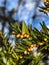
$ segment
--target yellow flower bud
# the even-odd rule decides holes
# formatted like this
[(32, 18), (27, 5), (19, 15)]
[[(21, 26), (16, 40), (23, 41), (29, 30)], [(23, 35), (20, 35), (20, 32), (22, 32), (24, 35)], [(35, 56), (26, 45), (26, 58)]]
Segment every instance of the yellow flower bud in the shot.
[(24, 34), (24, 37), (27, 37), (27, 34)]
[(27, 54), (27, 51), (24, 51), (24, 54)]
[(28, 39), (31, 40), (32, 40), (32, 36), (31, 38)]
[(30, 48), (28, 48), (28, 51), (30, 51)]
[(20, 34), (17, 34), (17, 38), (21, 37), (20, 36)]
[(47, 38), (44, 38), (44, 41), (47, 41)]
[(20, 38), (23, 38), (23, 35), (20, 35)]
[(22, 59), (24, 57), (21, 56), (18, 58)]
[(32, 43), (31, 47), (35, 46), (33, 45)]
[(30, 51), (33, 51), (33, 48), (30, 48)]
[(26, 32), (22, 32), (22, 35), (26, 34), (24, 33)]
[(15, 34), (17, 33), (13, 31), (12, 34), (16, 35)]
[(44, 46), (44, 42), (39, 42), (38, 45), (42, 46), (43, 44)]
[(25, 36), (28, 38), (29, 38), (29, 35)]

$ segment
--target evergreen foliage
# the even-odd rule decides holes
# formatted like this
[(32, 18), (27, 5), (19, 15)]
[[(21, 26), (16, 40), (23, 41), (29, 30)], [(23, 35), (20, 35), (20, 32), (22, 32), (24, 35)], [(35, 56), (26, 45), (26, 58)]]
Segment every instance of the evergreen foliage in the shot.
[[(5, 35), (3, 31), (4, 30), (0, 31), (0, 65), (47, 65), (45, 62), (45, 60), (48, 60), (49, 50), (49, 27), (48, 29), (44, 22), (40, 23), (40, 24), (42, 28), (42, 30), (40, 30), (40, 31), (36, 29), (37, 28), (32, 29), (32, 25), (28, 25), (28, 26), (23, 22), (17, 22), (13, 19), (11, 18), (13, 17), (9, 18), (11, 17), (5, 17), (7, 16), (3, 17), (3, 16), (1, 17), (0, 15), (1, 18), (0, 19), (2, 20), (2, 17), (4, 21), (5, 19), (6, 18), (6, 22), (8, 19), (10, 27), (10, 31), (8, 35), (6, 37)], [(42, 9), (39, 11), (44, 12), (47, 14), (49, 11), (49, 1), (47, 0), (45, 0), (44, 3), (45, 6), (39, 7)], [(12, 43), (9, 42), (10, 36), (13, 35), (15, 36), (15, 46), (12, 46)]]

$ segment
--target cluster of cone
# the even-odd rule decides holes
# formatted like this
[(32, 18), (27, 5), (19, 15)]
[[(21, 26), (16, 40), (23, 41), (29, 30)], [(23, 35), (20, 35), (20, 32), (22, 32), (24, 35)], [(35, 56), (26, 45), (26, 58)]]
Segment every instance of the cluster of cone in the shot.
[[(42, 40), (42, 42), (38, 42), (37, 44), (32, 44), (30, 47), (26, 48), (28, 49), (24, 51), (24, 54), (27, 55), (31, 53), (34, 49), (36, 47), (43, 46), (45, 44)], [(49, 50), (49, 48), (46, 47), (45, 50)]]
[(30, 40), (32, 40), (32, 36), (31, 38), (30, 35), (25, 33), (25, 32), (17, 34), (15, 33), (17, 32), (12, 32), (12, 34), (16, 35), (17, 38), (26, 38)]
[(31, 46), (27, 48), (28, 49), (24, 51), (25, 56), (26, 55), (31, 53), (29, 52), (32, 52), (36, 46), (36, 44), (32, 44)]
[(30, 52), (32, 52), (36, 46), (37, 47), (44, 45), (44, 42), (38, 42), (38, 44), (32, 44), (28, 49), (24, 51), (24, 54), (30, 54)]
[[(37, 44), (31, 44), (31, 46), (27, 48), (28, 49), (24, 51), (24, 54), (27, 55), (31, 53), (34, 49), (36, 47), (38, 47), (44, 45), (46, 43), (44, 41), (46, 41), (47, 41), (46, 37), (43, 42), (42, 40), (42, 42), (38, 42)], [(27, 39), (32, 40), (32, 36), (31, 38), (30, 35), (23, 32), (24, 33), (20, 33), (15, 36), (18, 38), (29, 38)], [(16, 34), (14, 31), (13, 34)], [(45, 48), (46, 50), (47, 50), (47, 48)], [(49, 49), (48, 47), (48, 51)], [(22, 59), (22, 56), (21, 57)]]
[(17, 38), (29, 38), (30, 37), (29, 34), (23, 33), (25, 32), (17, 34), (15, 33), (17, 32), (12, 32), (12, 34), (16, 35)]
[(20, 33), (19, 35), (18, 33), (16, 37), (19, 38), (29, 38), (30, 37), (29, 34), (24, 33)]

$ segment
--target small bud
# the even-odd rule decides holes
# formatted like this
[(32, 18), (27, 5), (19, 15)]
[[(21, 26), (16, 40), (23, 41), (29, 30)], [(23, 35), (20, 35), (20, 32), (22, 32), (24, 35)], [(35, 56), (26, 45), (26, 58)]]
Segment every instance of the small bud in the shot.
[(32, 40), (32, 36), (31, 38), (28, 39), (31, 40)]
[(25, 36), (28, 38), (29, 38), (29, 35)]
[(22, 59), (22, 56), (20, 56), (20, 59)]
[(31, 47), (35, 46), (33, 45), (32, 43)]
[(41, 46), (45, 43), (42, 42), (37, 43)]
[(33, 48), (30, 48), (30, 51), (33, 51)]
[(15, 34), (17, 33), (13, 31), (12, 34), (16, 35)]
[(20, 34), (17, 34), (17, 38), (21, 37), (20, 36)]
[(24, 51), (24, 54), (27, 54), (27, 51)]
[(47, 41), (47, 38), (44, 38), (44, 41)]
[(30, 51), (30, 48), (28, 48), (28, 51)]
[(27, 37), (27, 34), (24, 34), (24, 37)]
[(23, 38), (23, 35), (20, 35), (20, 38)]

